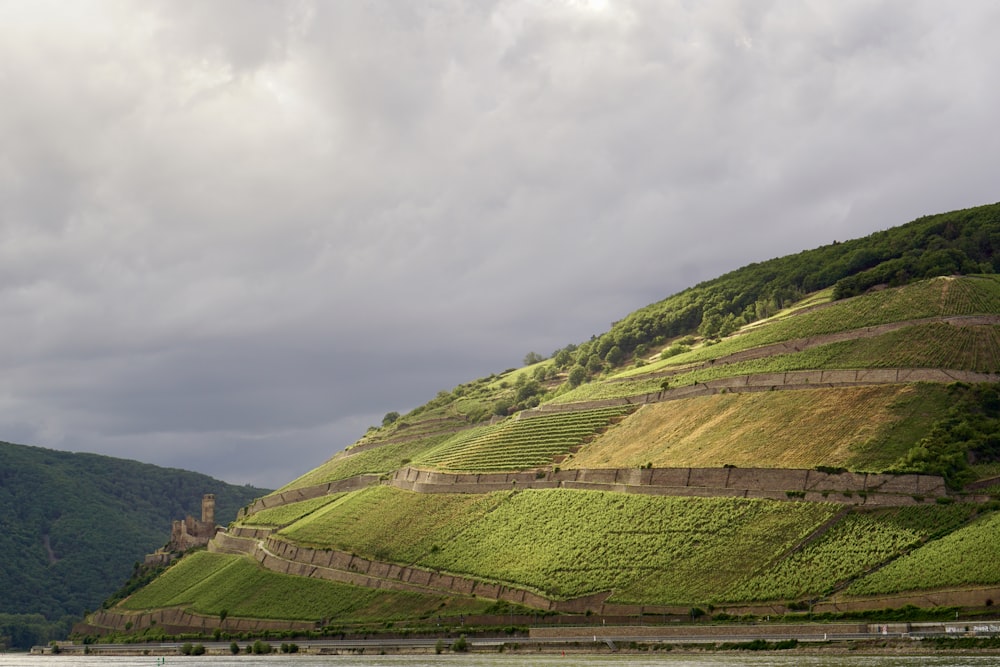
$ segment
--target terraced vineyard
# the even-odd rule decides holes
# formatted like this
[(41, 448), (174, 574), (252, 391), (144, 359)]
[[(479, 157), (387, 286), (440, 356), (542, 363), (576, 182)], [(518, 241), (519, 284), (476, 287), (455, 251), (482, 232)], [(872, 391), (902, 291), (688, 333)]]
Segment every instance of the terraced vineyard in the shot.
[(380, 474), (392, 471), (410, 462), (410, 460), (452, 437), (452, 433), (410, 441), (386, 444), (356, 452), (340, 453), (323, 464), (279, 489), (278, 492), (294, 488), (299, 488), (327, 483), (369, 473)]
[(836, 512), (833, 506), (816, 503), (793, 504), (765, 501), (634, 496), (600, 492), (564, 492), (552, 490), (519, 492), (493, 512), (471, 525), (424, 560), (431, 567), (512, 581), (558, 597), (573, 597), (603, 590), (614, 591), (613, 601), (642, 603), (688, 603), (724, 588), (748, 563), (783, 553)]
[(732, 393), (645, 405), (617, 427), (600, 436), (560, 465), (564, 468), (636, 467), (651, 463), (656, 467), (720, 467), (726, 464), (749, 468), (764, 462), (777, 467), (812, 468), (821, 465), (845, 467), (852, 470), (883, 471), (901, 458), (935, 421), (945, 416), (948, 397), (946, 387), (930, 384), (918, 384), (805, 390), (792, 392)]
[(669, 601), (682, 604), (708, 593), (719, 594), (740, 571), (766, 554), (775, 559), (836, 513), (838, 507), (822, 503), (787, 503), (759, 500), (673, 498), (584, 491), (531, 490), (480, 495), (448, 494), (414, 494), (384, 486), (353, 493), (345, 500), (279, 532), (279, 537), (305, 546), (323, 544), (351, 550), (362, 556), (514, 584), (559, 598), (574, 597), (603, 590), (615, 590), (615, 599), (631, 602)]
[(436, 495), (418, 494), (379, 485), (348, 494), (339, 501), (311, 514), (280, 531), (278, 537), (305, 546), (338, 548), (370, 558), (411, 564), (432, 550), (450, 540), (452, 535), (470, 522), (477, 520), (493, 509), (506, 498), (506, 493), (479, 495), (440, 494)]
[(1000, 584), (1000, 538), (1000, 513), (992, 512), (972, 524), (931, 542), (870, 575), (853, 583), (845, 592), (850, 595), (892, 594), (905, 591), (976, 585)]
[[(764, 326), (759, 322), (742, 333), (725, 339), (715, 345), (698, 347), (688, 352), (638, 368), (625, 370), (615, 377), (626, 378), (707, 361), (761, 346), (865, 328), (887, 323), (935, 317), (993, 314), (1000, 312), (1000, 278), (990, 275), (934, 279), (832, 303), (812, 311), (778, 318)], [(571, 396), (562, 400), (583, 400)]]
[(849, 514), (819, 540), (731, 588), (723, 596), (726, 602), (742, 602), (772, 600), (794, 600), (818, 597), (830, 593), (837, 583), (850, 581), (878, 565), (885, 563), (936, 534), (949, 532), (968, 520), (977, 508), (967, 505), (921, 506)]
[(416, 459), (416, 463), (451, 470), (490, 471), (516, 470), (551, 464), (554, 457), (567, 453), (633, 410), (629, 407), (606, 408), (562, 413), (522, 419), (509, 419), (492, 426), (469, 430), (451, 439)]
[(240, 522), (242, 525), (253, 526), (281, 527), (295, 522), (318, 509), (327, 505), (343, 496), (343, 493), (336, 493), (276, 507), (261, 510), (250, 515)]
[[(683, 387), (725, 378), (764, 374), (824, 370), (851, 370), (873, 368), (891, 368), (910, 369), (917, 368), (942, 369), (990, 373), (1000, 368), (1000, 328), (992, 325), (960, 326), (935, 322), (916, 325), (875, 337), (835, 342), (798, 352), (768, 356), (763, 358), (709, 366), (671, 376), (668, 381), (671, 388)], [(616, 382), (593, 382), (553, 400), (564, 403), (622, 398), (660, 392), (665, 378), (647, 375)]]
[(136, 611), (157, 608), (181, 606), (196, 613), (217, 617), (223, 610), (234, 617), (315, 621), (323, 618), (331, 623), (345, 618), (355, 622), (373, 619), (411, 618), (433, 614), (448, 616), (481, 612), (487, 607), (487, 603), (473, 599), (389, 591), (380, 591), (337, 583), (279, 574), (262, 569), (252, 561), (236, 556), (198, 552), (185, 557), (154, 582), (126, 600), (122, 605), (124, 609)]

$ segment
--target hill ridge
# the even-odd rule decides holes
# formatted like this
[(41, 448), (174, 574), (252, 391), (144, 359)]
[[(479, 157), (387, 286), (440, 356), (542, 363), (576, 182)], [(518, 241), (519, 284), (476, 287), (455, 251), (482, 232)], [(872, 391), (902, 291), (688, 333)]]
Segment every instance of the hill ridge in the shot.
[[(523, 366), (457, 386), (404, 415), (392, 411), (347, 450), (247, 507), (206, 553), (120, 606), (122, 614), (150, 605), (191, 599), (188, 609), (207, 613), (225, 604), (211, 591), (219, 587), (255, 598), (264, 581), (274, 601), (318, 578), (310, 591), (354, 599), (365, 591), (397, 609), (403, 594), (422, 596), (410, 622), (445, 606), (455, 614), (479, 604), (475, 587), (495, 584), (492, 600), (560, 613), (641, 614), (646, 610), (686, 611), (696, 604), (736, 613), (784, 613), (792, 609), (860, 609), (898, 593), (972, 606), (1000, 584), (996, 571), (952, 572), (949, 562), (979, 562), (996, 541), (998, 484), (963, 485), (1000, 474), (1000, 260), (1000, 204), (923, 218), (867, 237), (745, 267), (647, 306), (612, 324), (608, 332), (544, 357), (531, 352)], [(281, 605), (286, 615), (311, 614), (328, 623), (328, 603)], [(274, 614), (273, 608), (231, 597), (226, 608), (249, 616)], [(180, 595), (172, 588), (186, 576), (208, 576), (195, 596)], [(934, 572), (934, 587), (969, 581), (968, 591), (930, 593), (922, 567)], [(332, 614), (349, 623), (372, 611), (362, 605)], [(317, 582), (333, 576), (360, 588), (331, 589)], [(382, 611), (375, 618), (395, 622), (407, 613)]]

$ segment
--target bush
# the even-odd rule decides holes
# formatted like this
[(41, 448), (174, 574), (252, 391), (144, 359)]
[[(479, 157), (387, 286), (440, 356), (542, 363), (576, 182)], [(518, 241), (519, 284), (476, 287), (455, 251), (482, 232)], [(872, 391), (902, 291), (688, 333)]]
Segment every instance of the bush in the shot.
[(256, 655), (265, 654), (269, 654), (272, 652), (272, 648), (270, 644), (266, 642), (260, 640), (256, 640), (252, 646), (251, 652)]
[(455, 652), (468, 652), (468, 644), (464, 634), (457, 639), (453, 642), (451, 646), (451, 650)]
[(240, 648), (238, 644), (234, 641), (230, 643), (230, 648), (231, 654), (236, 655), (240, 653)]
[(582, 366), (574, 366), (570, 372), (568, 377), (568, 381), (571, 387), (575, 387), (583, 383), (587, 377), (587, 370)]

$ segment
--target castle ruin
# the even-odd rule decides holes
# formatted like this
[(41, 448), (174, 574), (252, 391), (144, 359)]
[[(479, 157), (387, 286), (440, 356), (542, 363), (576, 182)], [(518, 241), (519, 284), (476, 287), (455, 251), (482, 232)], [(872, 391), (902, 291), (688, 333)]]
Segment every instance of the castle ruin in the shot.
[(179, 554), (195, 547), (204, 546), (213, 538), (216, 532), (215, 515), (215, 494), (205, 494), (202, 499), (201, 512), (201, 521), (188, 514), (183, 520), (173, 520), (170, 541), (162, 548), (153, 553), (146, 556), (145, 565), (166, 565)]

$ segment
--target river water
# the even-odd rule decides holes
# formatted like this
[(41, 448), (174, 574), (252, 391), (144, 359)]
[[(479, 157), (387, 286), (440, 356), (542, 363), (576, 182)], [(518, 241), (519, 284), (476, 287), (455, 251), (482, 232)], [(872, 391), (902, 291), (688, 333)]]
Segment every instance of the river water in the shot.
[(43, 656), (0, 654), (0, 667), (123, 667), (130, 666), (157, 667), (205, 665), (209, 667), (508, 667), (534, 666), (543, 667), (571, 666), (594, 667), (727, 667), (736, 666), (759, 667), (983, 667), (1000, 664), (1000, 656), (920, 656), (842, 655), (820, 656), (795, 654), (783, 655), (750, 655), (734, 652), (720, 652), (706, 655), (625, 655), (611, 656), (519, 654), (497, 655), (456, 654), (427, 656), (312, 656), (166, 657), (145, 656), (141, 657)]

